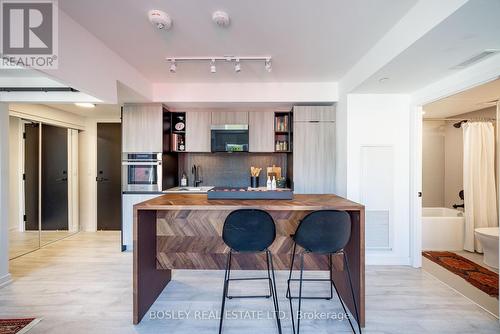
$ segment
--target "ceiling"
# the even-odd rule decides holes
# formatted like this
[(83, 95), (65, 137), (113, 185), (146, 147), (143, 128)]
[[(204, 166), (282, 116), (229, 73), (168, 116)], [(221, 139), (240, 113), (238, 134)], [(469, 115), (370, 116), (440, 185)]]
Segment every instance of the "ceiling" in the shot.
[(52, 108), (57, 109), (79, 115), (79, 116), (95, 118), (115, 118), (119, 117), (121, 112), (121, 108), (119, 105), (103, 104), (96, 104), (96, 108), (85, 108), (79, 107), (74, 104), (46, 104), (47, 106)]
[(428, 104), (423, 107), (425, 114), (424, 118), (445, 118), (495, 106), (496, 102), (491, 102), (500, 99), (500, 79), (498, 79), (453, 95)]
[[(482, 0), (474, 0), (468, 2), (453, 14), (376, 73), (355, 90), (359, 93), (410, 93), (458, 71), (452, 67), (480, 53), (486, 49), (500, 49), (500, 21), (498, 17), (500, 10), (500, 1)], [(380, 78), (389, 78), (381, 83)]]
[[(417, 0), (322, 0), (308, 1), (272, 0), (237, 1), (231, 0), (203, 1), (189, 0), (106, 0), (65, 0), (59, 2), (60, 8), (153, 82), (312, 82), (338, 81), (347, 70), (359, 59), (415, 4)], [(208, 56), (220, 56), (225, 55), (254, 56), (273, 56), (273, 72), (267, 73), (262, 64), (242, 64), (241, 73), (235, 73), (231, 64), (219, 64), (216, 75), (209, 72), (209, 64), (178, 64), (177, 73), (171, 74), (165, 57)], [(170, 31), (159, 31), (148, 22), (147, 12), (152, 9), (159, 9), (168, 13), (173, 19), (173, 25)], [(211, 15), (216, 10), (226, 10), (232, 19), (227, 29), (220, 28), (211, 21)]]

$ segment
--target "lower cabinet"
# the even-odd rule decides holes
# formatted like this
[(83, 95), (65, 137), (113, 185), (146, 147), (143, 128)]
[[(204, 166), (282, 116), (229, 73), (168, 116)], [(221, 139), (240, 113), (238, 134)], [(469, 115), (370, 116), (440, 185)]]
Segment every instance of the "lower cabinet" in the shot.
[(133, 250), (133, 205), (152, 199), (156, 197), (161, 196), (161, 194), (122, 194), (122, 250)]

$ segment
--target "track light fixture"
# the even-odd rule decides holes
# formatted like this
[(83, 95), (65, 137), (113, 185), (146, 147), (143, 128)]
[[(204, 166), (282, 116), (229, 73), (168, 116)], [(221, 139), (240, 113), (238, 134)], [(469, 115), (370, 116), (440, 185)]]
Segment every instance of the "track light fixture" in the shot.
[(236, 58), (235, 63), (234, 69), (236, 73), (239, 73), (241, 70), (241, 66), (239, 58)]
[(241, 72), (241, 62), (264, 62), (264, 67), (267, 72), (272, 72), (272, 59), (270, 56), (258, 57), (245, 57), (225, 56), (220, 57), (170, 57), (165, 59), (170, 62), (170, 73), (176, 73), (176, 64), (180, 62), (210, 62), (210, 73), (217, 73), (216, 62), (234, 63), (234, 71), (237, 73)]
[(216, 73), (216, 66), (215, 59), (213, 59), (212, 58), (211, 63), (210, 69), (211, 73)]
[(170, 69), (170, 73), (176, 73), (176, 64), (175, 59), (172, 59), (171, 62)]
[(268, 71), (266, 72), (270, 72), (272, 71), (272, 67), (271, 58), (267, 58), (265, 61), (265, 69)]

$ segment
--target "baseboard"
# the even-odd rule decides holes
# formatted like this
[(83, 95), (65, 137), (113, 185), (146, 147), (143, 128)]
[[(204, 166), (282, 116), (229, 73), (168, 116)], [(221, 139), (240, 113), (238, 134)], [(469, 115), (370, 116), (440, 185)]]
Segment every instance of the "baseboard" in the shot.
[(10, 274), (7, 274), (2, 277), (0, 277), (0, 289), (8, 285), (12, 282), (12, 278)]

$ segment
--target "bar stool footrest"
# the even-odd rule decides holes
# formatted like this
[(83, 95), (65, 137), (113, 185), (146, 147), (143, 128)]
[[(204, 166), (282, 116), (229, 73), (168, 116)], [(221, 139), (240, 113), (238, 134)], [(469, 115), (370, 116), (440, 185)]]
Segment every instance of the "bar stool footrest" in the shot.
[[(243, 295), (233, 296), (227, 295), (226, 297), (229, 299), (240, 299), (259, 298), (269, 298), (272, 296), (269, 294), (267, 295)], [(269, 278), (267, 277), (252, 277), (250, 278), (231, 278), (227, 280), (230, 281), (242, 281), (261, 280), (269, 280)]]

